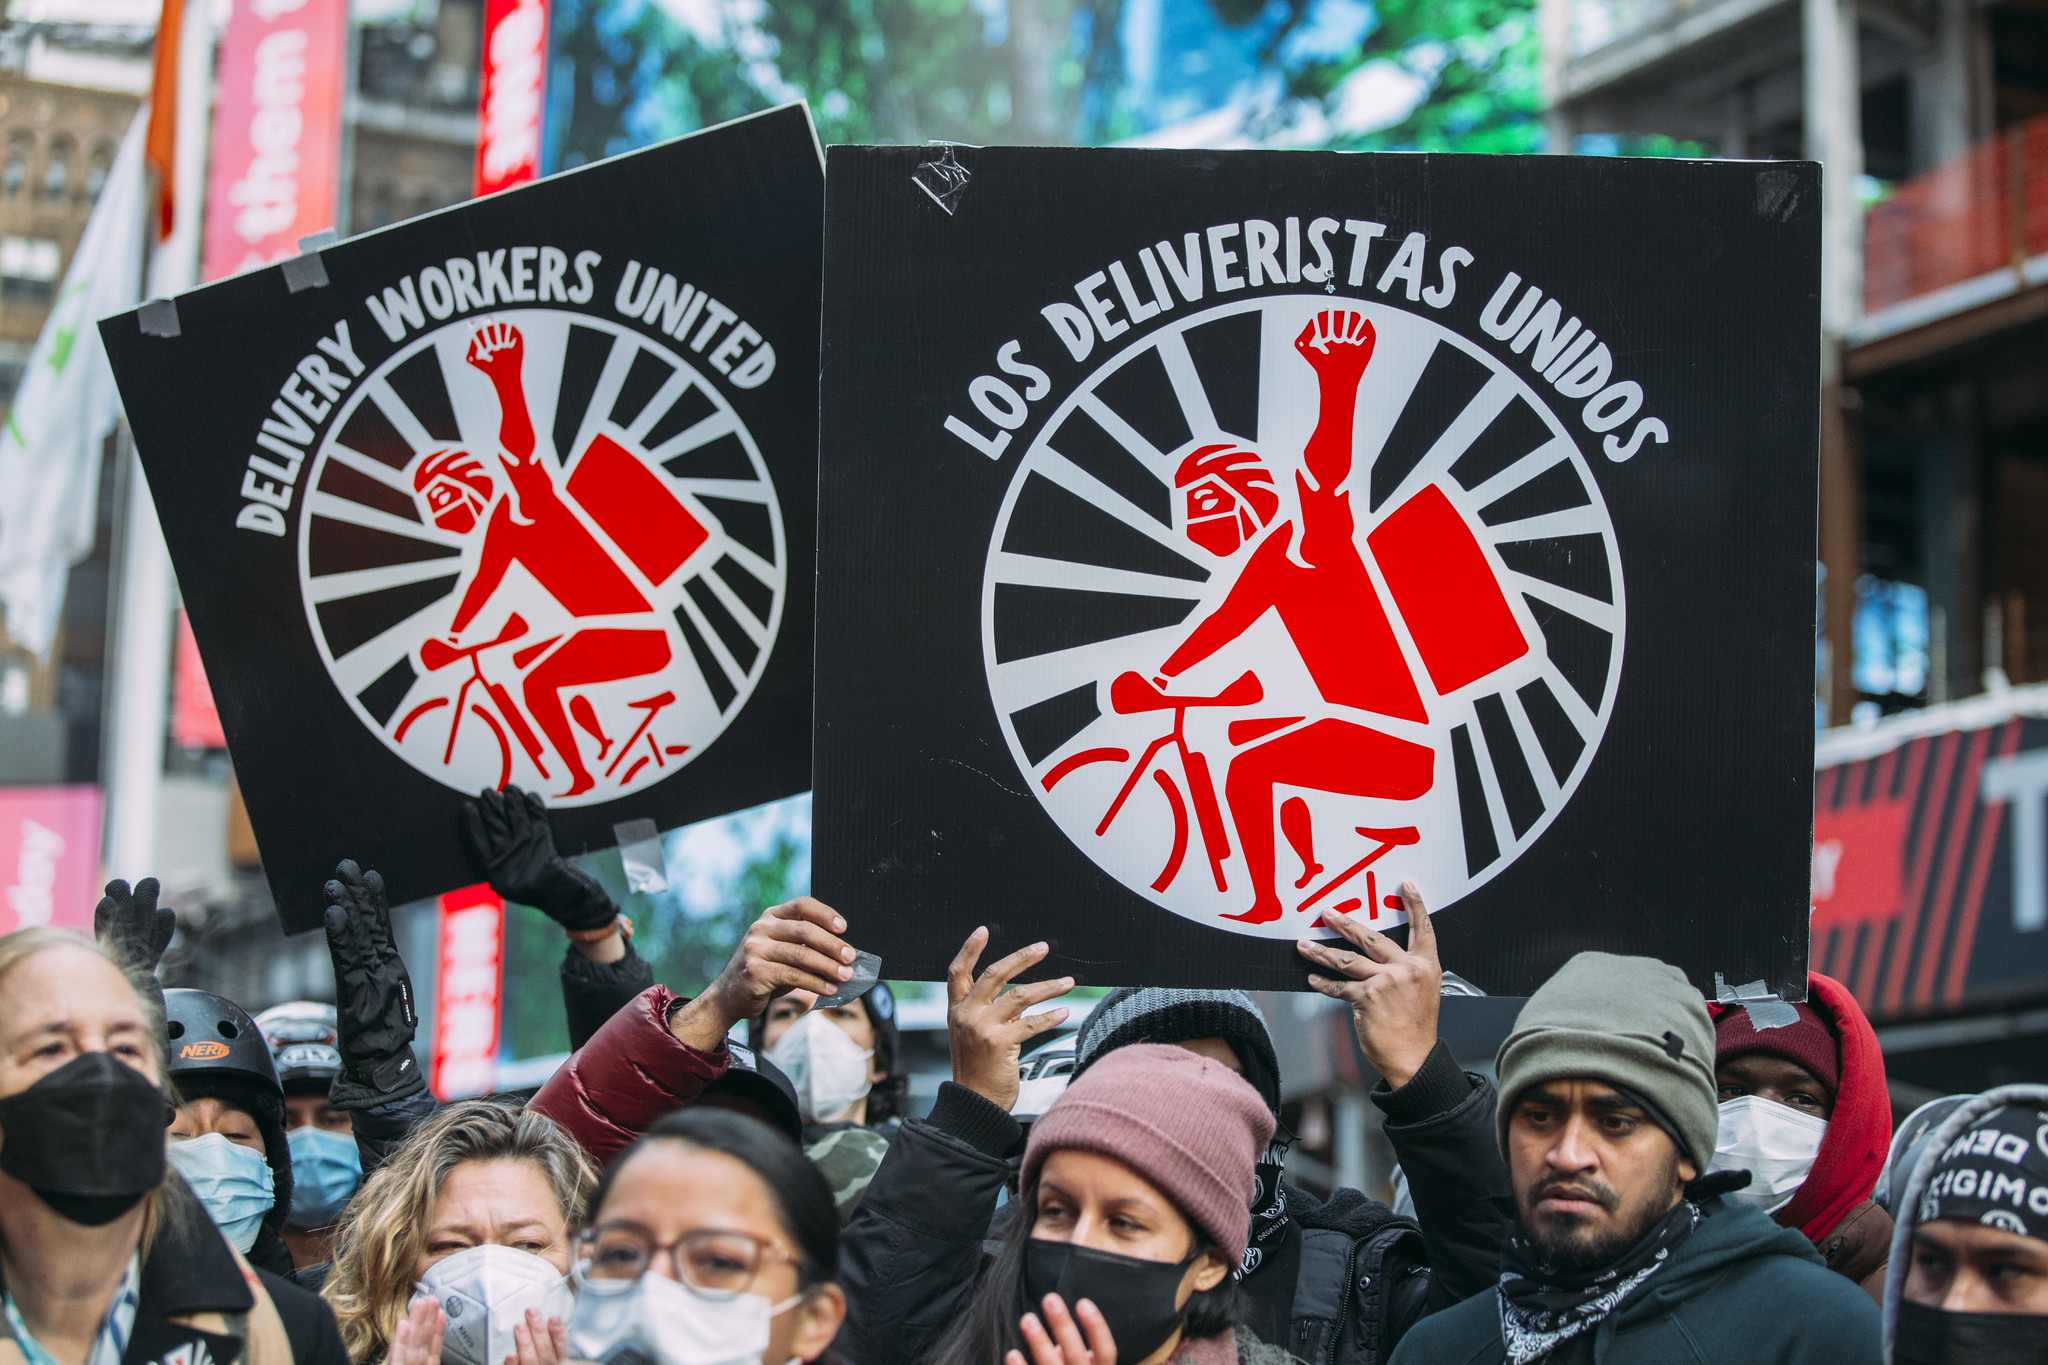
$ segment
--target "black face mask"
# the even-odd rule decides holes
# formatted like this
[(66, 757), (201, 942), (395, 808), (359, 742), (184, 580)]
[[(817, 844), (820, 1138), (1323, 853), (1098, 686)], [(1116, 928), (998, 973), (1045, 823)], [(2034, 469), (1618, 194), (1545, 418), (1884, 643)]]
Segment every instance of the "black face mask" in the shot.
[(1948, 1311), (1906, 1300), (1899, 1304), (1893, 1356), (1896, 1365), (2048, 1365), (2048, 1315)]
[(1034, 1237), (1027, 1245), (1024, 1282), (1031, 1310), (1041, 1314), (1044, 1296), (1056, 1292), (1071, 1311), (1085, 1297), (1101, 1312), (1115, 1342), (1118, 1360), (1134, 1365), (1152, 1355), (1183, 1323), (1188, 1309), (1176, 1303), (1179, 1286), (1192, 1256), (1178, 1263), (1156, 1262)]
[(166, 1168), (166, 1129), (176, 1113), (165, 1093), (135, 1070), (105, 1052), (84, 1053), (0, 1104), (0, 1171), (25, 1184), (62, 1217), (87, 1226), (103, 1226), (127, 1212), (163, 1180)]

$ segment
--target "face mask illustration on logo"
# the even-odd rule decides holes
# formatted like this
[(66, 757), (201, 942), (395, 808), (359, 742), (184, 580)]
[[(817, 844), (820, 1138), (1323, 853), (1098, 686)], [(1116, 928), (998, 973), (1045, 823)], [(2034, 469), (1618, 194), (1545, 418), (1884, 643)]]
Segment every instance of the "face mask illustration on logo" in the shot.
[(362, 1179), (359, 1150), (353, 1137), (309, 1126), (292, 1129), (287, 1137), (292, 1160), (293, 1190), (289, 1216), (291, 1223), (304, 1228), (323, 1228), (335, 1222)]
[(807, 1124), (841, 1121), (849, 1108), (871, 1090), (870, 1066), (873, 1050), (863, 1050), (825, 1014), (812, 1012), (798, 1018), (767, 1052), (768, 1058), (785, 1071), (797, 1091), (800, 1115)]
[(167, 1156), (221, 1231), (238, 1251), (247, 1252), (257, 1237), (264, 1217), (275, 1207), (274, 1175), (262, 1154), (236, 1144), (217, 1132), (194, 1138), (169, 1140)]
[(82, 1054), (0, 1103), (0, 1169), (30, 1188), (60, 1215), (85, 1226), (101, 1226), (126, 1213), (163, 1180), (165, 1169), (165, 1129), (175, 1112), (169, 1098), (155, 1084), (105, 1051)]
[[(462, 793), (516, 782), (564, 808), (610, 801), (658, 783), (705, 752), (743, 708), (772, 656), (786, 597), (787, 554), (773, 480), (746, 424), (712, 377), (635, 329), (596, 315), (549, 309), (514, 309), (433, 329), (400, 348), (342, 399), (306, 478), (323, 491), (318, 515), (303, 511), (300, 586), (309, 624), (331, 677), (361, 722), (411, 767)], [(369, 602), (398, 590), (376, 575), (420, 571), (403, 582), (407, 610), (367, 634), (356, 623)]]
[(469, 1248), (435, 1263), (420, 1280), (414, 1299), (435, 1298), (448, 1317), (441, 1354), (450, 1365), (500, 1365), (517, 1351), (512, 1329), (524, 1323), (528, 1308), (567, 1323), (573, 1310), (574, 1296), (566, 1277), (543, 1257), (512, 1247), (488, 1244)]
[(570, 1345), (577, 1359), (605, 1365), (759, 1365), (769, 1345), (772, 1319), (802, 1301), (799, 1293), (777, 1304), (760, 1295), (743, 1293), (722, 1299), (711, 1299), (662, 1274), (650, 1271), (629, 1285), (584, 1284), (569, 1325)]
[[(990, 535), (981, 626), (990, 697), (1027, 786), (1073, 845), (1130, 891), (1195, 922), (1262, 937), (1295, 937), (1321, 913), (1355, 913), (1385, 930), (1403, 921), (1397, 887), (1413, 876), (1440, 910), (1496, 876), (1537, 842), (1591, 767), (1618, 689), (1626, 620), (1619, 549), (1597, 478), (1544, 394), (1501, 360), (1426, 316), (1370, 302), (1283, 295), (1211, 307), (1148, 333), (1108, 358), (1049, 415), (1021, 459)], [(1085, 627), (1066, 621), (1063, 597), (1110, 596), (1121, 613)], [(1428, 407), (1451, 391), (1488, 394), (1448, 428)], [(1121, 576), (1098, 593), (1079, 591), (1107, 567)], [(1072, 576), (1073, 589), (1048, 587), (1053, 569)]]
[(1829, 1126), (1825, 1120), (1758, 1096), (1742, 1096), (1719, 1105), (1719, 1125), (1716, 1154), (1708, 1170), (1750, 1170), (1753, 1179), (1748, 1187), (1732, 1192), (1732, 1198), (1772, 1214), (1789, 1202), (1806, 1180)]

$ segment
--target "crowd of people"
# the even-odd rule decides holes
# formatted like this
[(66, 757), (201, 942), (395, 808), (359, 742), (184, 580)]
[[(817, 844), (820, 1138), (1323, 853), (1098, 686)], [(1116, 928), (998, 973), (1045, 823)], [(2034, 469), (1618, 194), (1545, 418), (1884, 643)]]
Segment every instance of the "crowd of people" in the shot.
[(1020, 983), (1049, 953), (1040, 942), (985, 964), (989, 933), (970, 935), (948, 973), (951, 1076), (926, 1115), (908, 1116), (893, 997), (881, 982), (858, 989), (857, 929), (808, 896), (765, 912), (711, 985), (691, 999), (656, 983), (603, 887), (556, 853), (539, 799), (510, 788), (472, 803), (464, 837), (493, 889), (560, 922), (569, 939), (559, 979), (575, 1052), (537, 1091), (437, 1103), (413, 1051), (414, 995), (377, 872), (344, 861), (324, 888), (336, 1003), (291, 1002), (254, 1017), (219, 995), (157, 986), (156, 967), (176, 928), (154, 881), (109, 884), (91, 936), (42, 927), (0, 936), (0, 1365), (1475, 1365), (1794, 1362), (2003, 1365), (2048, 1364), (2048, 1087), (2017, 1086), (1936, 1101), (1894, 1129), (1881, 1052), (1865, 1015), (1840, 983), (1812, 973), (1806, 1002), (1708, 1006), (1677, 968), (1648, 958), (1580, 952), (1528, 999), (1487, 1076), (1461, 1069), (1436, 1029), (1444, 973), (1420, 891), (1405, 884), (1406, 943), (1332, 913), (1336, 941), (1301, 941), (1312, 988), (1349, 1006), (1407, 1193), (1400, 1211), (1351, 1188), (1319, 1198), (1287, 1177), (1279, 1059), (1258, 1005), (1240, 991), (1122, 987), (1095, 1003), (1073, 1037), (1072, 1079), (1050, 1105), (1019, 1106), (1021, 1059), (1066, 1023), (1069, 978)]

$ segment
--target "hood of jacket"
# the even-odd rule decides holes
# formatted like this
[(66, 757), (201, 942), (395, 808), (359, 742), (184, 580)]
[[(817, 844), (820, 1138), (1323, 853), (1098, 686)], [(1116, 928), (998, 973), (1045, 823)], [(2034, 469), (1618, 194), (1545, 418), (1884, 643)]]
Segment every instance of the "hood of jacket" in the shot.
[(1925, 1144), (1912, 1170), (1904, 1175), (1904, 1190), (1899, 1196), (1883, 1297), (1883, 1340), (1886, 1360), (1891, 1358), (1899, 1305), (1911, 1260), (1910, 1249), (1912, 1235), (1921, 1220), (1923, 1199), (1934, 1170), (1950, 1146), (1982, 1117), (2009, 1104), (2032, 1104), (2048, 1106), (2048, 1084), (2014, 1084), (1988, 1090), (1966, 1100), (1948, 1115)]
[[(1834, 1034), (1839, 1051), (1839, 1079), (1827, 1130), (1806, 1181), (1773, 1217), (1783, 1227), (1798, 1229), (1814, 1244), (1822, 1243), (1852, 1209), (1870, 1199), (1887, 1157), (1892, 1130), (1892, 1113), (1882, 1054), (1872, 1026), (1849, 990), (1841, 983), (1818, 972), (1808, 972), (1808, 1002)], [(1716, 1019), (1731, 1006), (1709, 1006)]]
[(1761, 1211), (1722, 1195), (1698, 1201), (1702, 1216), (1698, 1226), (1673, 1251), (1670, 1263), (1644, 1281), (1641, 1289), (1625, 1298), (1614, 1313), (1616, 1326), (1651, 1320), (1689, 1301), (1732, 1264), (1763, 1256), (1791, 1256), (1820, 1266), (1823, 1260), (1810, 1241), (1798, 1230), (1782, 1227)]

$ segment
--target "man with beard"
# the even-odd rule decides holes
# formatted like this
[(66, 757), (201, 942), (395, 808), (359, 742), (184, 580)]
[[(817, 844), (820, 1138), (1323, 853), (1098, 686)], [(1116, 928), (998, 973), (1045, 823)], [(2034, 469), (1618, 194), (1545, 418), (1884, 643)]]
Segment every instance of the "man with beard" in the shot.
[(1415, 1325), (1396, 1351), (1392, 1365), (1633, 1365), (1637, 1362), (1878, 1362), (1881, 1326), (1875, 1304), (1851, 1281), (1829, 1272), (1810, 1241), (1725, 1193), (1746, 1183), (1747, 1171), (1701, 1176), (1716, 1154), (1715, 1036), (1701, 997), (1677, 969), (1654, 959), (1580, 953), (1530, 998), (1495, 1060), (1499, 1083), (1498, 1139), (1510, 1171), (1519, 1219), (1505, 1249), (1498, 1287)]

